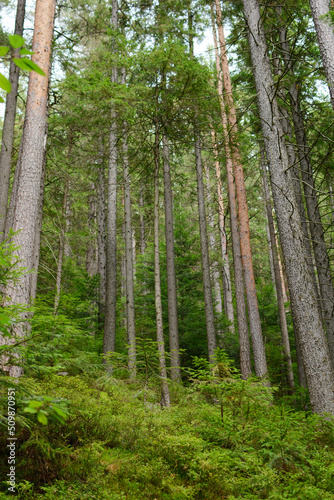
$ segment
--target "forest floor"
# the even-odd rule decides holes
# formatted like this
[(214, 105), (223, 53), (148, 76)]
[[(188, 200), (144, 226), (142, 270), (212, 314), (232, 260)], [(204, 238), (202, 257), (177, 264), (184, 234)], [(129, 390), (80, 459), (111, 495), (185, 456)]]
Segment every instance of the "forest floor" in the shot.
[[(303, 411), (292, 410), (287, 404), (274, 404), (272, 392), (259, 383), (235, 380), (220, 384), (193, 381), (187, 388), (177, 385), (170, 386), (173, 405), (162, 410), (159, 404), (159, 384), (148, 384), (143, 380), (118, 380), (107, 375), (94, 379), (83, 376), (67, 376), (53, 375), (40, 379), (22, 376), (16, 386), (16, 480), (18, 497), (26, 500), (39, 498), (63, 500), (184, 500), (253, 499), (334, 500), (334, 422)], [(2, 427), (0, 441), (2, 479), (8, 474), (6, 439), (6, 428)], [(1, 377), (1, 409), (5, 415), (7, 390), (13, 384), (13, 378)], [(8, 496), (8, 486), (2, 481), (0, 499)]]

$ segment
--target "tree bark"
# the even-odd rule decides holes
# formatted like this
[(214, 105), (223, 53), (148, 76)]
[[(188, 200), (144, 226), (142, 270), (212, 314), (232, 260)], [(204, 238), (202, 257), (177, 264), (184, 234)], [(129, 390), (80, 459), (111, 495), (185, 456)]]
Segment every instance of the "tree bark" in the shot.
[[(128, 356), (128, 367), (131, 379), (136, 376), (136, 343), (135, 320), (134, 287), (133, 262), (133, 242), (132, 225), (131, 206), (130, 183), (130, 177), (128, 155), (128, 140), (127, 125), (125, 121), (123, 124), (123, 175), (124, 197), (124, 210), (125, 232), (125, 244), (126, 266), (126, 296), (127, 318)], [(123, 67), (122, 72), (122, 79), (121, 83), (125, 85), (125, 70)]]
[(220, 165), (214, 130), (211, 128), (212, 141), (215, 160), (215, 166), (217, 183), (218, 203), (218, 210), (219, 232), (220, 236), (223, 270), (222, 274), (223, 280), (224, 309), (227, 318), (230, 324), (228, 328), (231, 333), (235, 333), (234, 322), (234, 314), (232, 294), (232, 287), (231, 282), (229, 260), (227, 250), (227, 241), (225, 227), (225, 221), (221, 175)]
[[(19, 77), (19, 68), (14, 63), (12, 59), (10, 63), (9, 78), (12, 88), (11, 92), (6, 94), (6, 103), (4, 120), (2, 134), (2, 139), (0, 157), (0, 239), (1, 242), (4, 237), (9, 191), (10, 176), (15, 124), (16, 109)], [(18, 0), (17, 4), (15, 28), (14, 33), (21, 36), (23, 35), (23, 29), (25, 13), (25, 0)], [(19, 49), (14, 50), (15, 57), (19, 57)]]
[(179, 347), (178, 320), (177, 315), (177, 293), (176, 286), (175, 263), (174, 238), (173, 221), (173, 210), (171, 182), (170, 173), (169, 152), (169, 148), (167, 136), (163, 132), (163, 159), (164, 181), (165, 224), (166, 244), (167, 277), (168, 299), (168, 311), (169, 333), (170, 354), (171, 374), (171, 379), (175, 381), (181, 380), (181, 373)]
[(257, 94), (258, 104), (269, 169), (275, 208), (284, 258), (296, 331), (306, 374), (312, 408), (314, 412), (321, 413), (328, 412), (334, 414), (334, 377), (327, 345), (319, 311), (314, 287), (307, 263), (304, 249), (301, 222), (294, 193), (283, 131), (281, 127), (279, 110), (275, 94), (275, 87), (271, 71), (266, 42), (261, 20), (260, 9), (258, 0), (243, 0), (245, 17), (248, 30), (248, 36)]
[(216, 340), (213, 305), (210, 272), (210, 268), (208, 242), (206, 224), (205, 201), (201, 152), (201, 143), (199, 131), (195, 129), (195, 152), (196, 166), (197, 186), (198, 204), (199, 222), (201, 249), (204, 299), (208, 349), (209, 362), (214, 363), (215, 361), (215, 350), (217, 346)]
[(223, 28), (220, 4), (220, 0), (215, 0), (221, 60), (221, 64), (224, 86), (224, 98), (229, 127), (229, 137), (238, 206), (238, 213), (240, 244), (244, 276), (245, 288), (247, 300), (248, 316), (251, 335), (256, 376), (262, 378), (266, 378), (268, 374), (265, 349), (262, 333), (261, 324), (256, 291), (251, 249), (248, 208), (242, 163), (239, 148), (236, 111), (234, 104), (224, 33)]
[[(106, 245), (107, 253), (106, 276), (106, 300), (104, 330), (103, 349), (103, 355), (115, 351), (116, 327), (116, 310), (117, 288), (117, 115), (115, 105), (111, 104), (111, 123), (109, 137), (108, 179), (107, 192), (107, 236)], [(112, 0), (112, 25), (115, 30), (118, 26), (118, 7), (117, 0)], [(118, 77), (118, 72), (116, 64), (112, 69), (111, 83), (116, 85)], [(112, 51), (115, 55), (117, 49), (115, 40), (113, 40), (112, 47)], [(112, 370), (108, 364), (107, 370)]]
[(294, 380), (291, 355), (290, 344), (285, 311), (283, 290), (279, 265), (276, 243), (275, 231), (272, 212), (269, 187), (267, 176), (267, 169), (263, 158), (262, 161), (263, 187), (266, 209), (270, 237), (273, 265), (276, 289), (278, 308), (284, 356), (285, 366), (286, 364), (287, 379), (291, 394), (294, 392)]
[(226, 161), (227, 182), (229, 202), (233, 257), (235, 286), (236, 292), (236, 304), (238, 328), (240, 357), (240, 365), (242, 378), (246, 379), (252, 376), (249, 335), (248, 331), (244, 287), (243, 275), (238, 224), (233, 168), (228, 135), (227, 122), (227, 118), (225, 109), (222, 98), (223, 91), (216, 31), (214, 20), (213, 5), (211, 6), (212, 14), (213, 36), (214, 40), (216, 65), (218, 80), (218, 95), (221, 111), (221, 113)]
[(161, 406), (170, 406), (170, 398), (169, 389), (167, 381), (167, 377), (164, 340), (162, 311), (161, 290), (160, 267), (159, 238), (159, 127), (156, 119), (155, 130), (155, 160), (154, 183), (154, 269), (155, 291), (156, 326), (157, 330), (157, 339), (159, 354), (159, 372), (161, 380)]
[(334, 110), (334, 33), (329, 12), (329, 4), (328, 0), (310, 0), (310, 5), (317, 36), (321, 56), (330, 94), (332, 105)]

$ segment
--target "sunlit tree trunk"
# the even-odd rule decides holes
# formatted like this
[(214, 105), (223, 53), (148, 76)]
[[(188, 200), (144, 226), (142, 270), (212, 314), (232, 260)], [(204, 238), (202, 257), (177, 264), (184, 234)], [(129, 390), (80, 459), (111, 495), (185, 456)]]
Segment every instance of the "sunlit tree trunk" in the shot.
[[(117, 288), (117, 188), (117, 115), (115, 105), (111, 104), (111, 123), (109, 135), (108, 181), (107, 188), (107, 230), (106, 249), (107, 253), (106, 274), (106, 302), (104, 327), (103, 350), (104, 355), (115, 350), (116, 328), (116, 310)], [(112, 0), (112, 25), (115, 30), (118, 26), (118, 7), (117, 0)], [(111, 84), (117, 84), (118, 72), (116, 62), (112, 69)], [(112, 52), (115, 54), (117, 50), (116, 41), (112, 41)], [(111, 368), (107, 366), (108, 371)]]
[(215, 0), (220, 50), (221, 65), (224, 87), (224, 98), (229, 128), (228, 128), (233, 167), (238, 209), (239, 230), (241, 254), (244, 273), (244, 278), (251, 338), (252, 342), (255, 370), (257, 376), (263, 378), (267, 377), (268, 372), (265, 349), (262, 332), (256, 290), (252, 259), (248, 210), (243, 170), (239, 147), (236, 113), (233, 96), (224, 34), (220, 4), (220, 0)]
[(236, 304), (238, 328), (240, 356), (240, 364), (242, 377), (246, 379), (252, 375), (251, 364), (249, 336), (247, 322), (243, 275), (238, 224), (236, 200), (232, 161), (229, 142), (226, 111), (222, 99), (222, 95), (223, 91), (219, 56), (213, 10), (213, 5), (212, 8), (213, 34), (214, 38), (216, 66), (218, 79), (218, 95), (221, 109), (221, 113), (226, 161), (227, 182), (229, 202), (233, 257), (235, 286), (236, 292)]
[(177, 315), (177, 297), (176, 286), (175, 263), (174, 238), (173, 221), (173, 210), (169, 155), (169, 148), (167, 136), (163, 132), (163, 159), (164, 181), (165, 222), (166, 244), (167, 278), (168, 300), (168, 311), (169, 333), (171, 376), (172, 380), (180, 380), (181, 378), (179, 347), (178, 320)]
[(164, 340), (162, 311), (161, 290), (160, 267), (159, 238), (159, 127), (156, 119), (155, 130), (155, 147), (154, 151), (155, 159), (154, 184), (154, 269), (155, 291), (156, 326), (157, 330), (157, 339), (159, 354), (159, 372), (161, 380), (161, 406), (170, 406), (170, 398), (169, 389), (167, 381), (167, 377)]
[[(2, 134), (2, 139), (0, 157), (0, 242), (4, 236), (9, 190), (10, 176), (15, 124), (16, 109), (18, 88), (19, 76), (19, 69), (11, 58), (9, 74), (9, 79), (12, 87), (11, 92), (6, 94), (6, 104), (5, 111)], [(14, 33), (21, 36), (23, 35), (23, 28), (25, 13), (25, 0), (18, 0), (17, 4), (15, 28)], [(19, 48), (14, 51), (15, 57), (19, 57)]]
[(334, 377), (327, 344), (318, 307), (315, 290), (306, 260), (301, 223), (293, 188), (284, 136), (280, 121), (280, 115), (276, 98), (276, 91), (272, 75), (265, 37), (262, 25), (258, 0), (243, 0), (245, 18), (247, 27), (260, 116), (268, 163), (275, 208), (287, 275), (296, 332), (300, 346), (313, 411), (320, 413), (328, 412), (334, 414)]

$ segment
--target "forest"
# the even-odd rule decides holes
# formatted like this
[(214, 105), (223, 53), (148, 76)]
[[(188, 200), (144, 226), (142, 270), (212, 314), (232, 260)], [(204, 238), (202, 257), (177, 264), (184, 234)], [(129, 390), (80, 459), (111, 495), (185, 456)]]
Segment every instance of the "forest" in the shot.
[[(47, 0), (0, 0), (0, 101), (1, 105), (0, 203), (0, 498), (76, 500), (229, 500), (246, 499), (334, 500), (334, 47), (334, 0)], [(16, 25), (10, 32), (8, 18)]]

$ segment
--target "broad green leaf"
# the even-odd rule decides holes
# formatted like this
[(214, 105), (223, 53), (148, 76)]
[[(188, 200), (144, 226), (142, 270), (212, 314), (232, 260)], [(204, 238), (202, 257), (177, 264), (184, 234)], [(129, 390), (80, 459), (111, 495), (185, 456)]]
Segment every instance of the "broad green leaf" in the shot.
[(37, 413), (37, 409), (36, 408), (26, 407), (25, 409), (24, 407), (24, 412), (30, 413), (32, 414)]
[(68, 418), (68, 414), (64, 411), (58, 407), (57, 406), (53, 406), (53, 410), (61, 417), (65, 420)]
[(25, 48), (22, 48), (20, 51), (20, 55), (32, 55), (35, 53)]
[(39, 68), (39, 66), (29, 59), (25, 58), (17, 59), (19, 58), (13, 58), (14, 63), (19, 67), (22, 69), (29, 71), (34, 71), (43, 76), (45, 76), (45, 74), (41, 68)]
[(8, 53), (9, 49), (9, 47), (4, 46), (0, 46), (0, 56), (4, 56)]
[(4, 76), (0, 73), (0, 88), (1, 88), (7, 92), (7, 93), (11, 92), (11, 84), (9, 80)]
[(48, 421), (48, 420), (45, 414), (44, 414), (40, 412), (38, 412), (37, 417), (38, 421), (44, 425), (47, 425)]
[(29, 407), (34, 408), (41, 408), (39, 407), (43, 406), (43, 402), (39, 401), (30, 401), (29, 403)]
[(15, 49), (17, 49), (23, 46), (25, 42), (24, 38), (19, 35), (15, 35), (9, 35), (8, 40), (9, 38), (10, 45)]
[(3, 104), (4, 100), (0, 95), (0, 102), (2, 102)]

